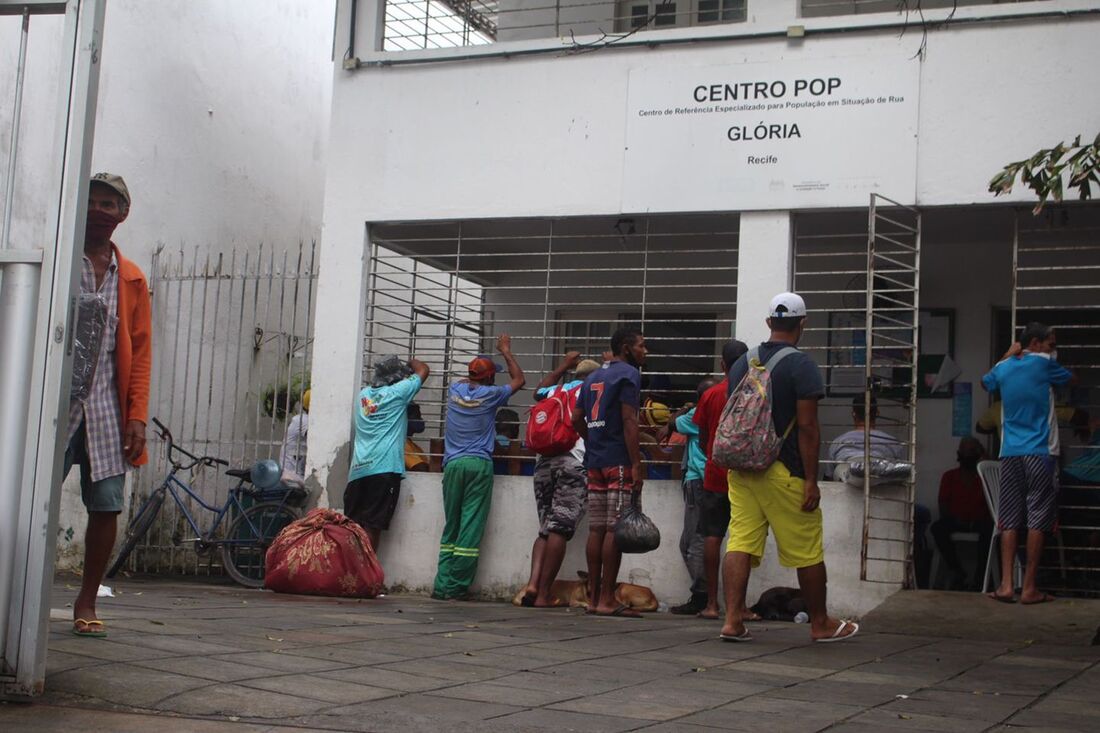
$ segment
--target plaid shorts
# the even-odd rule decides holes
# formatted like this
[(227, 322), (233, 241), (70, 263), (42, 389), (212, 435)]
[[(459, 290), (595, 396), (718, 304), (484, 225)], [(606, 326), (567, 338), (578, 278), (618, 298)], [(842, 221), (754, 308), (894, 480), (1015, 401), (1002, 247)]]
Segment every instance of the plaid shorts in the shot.
[(539, 535), (544, 538), (551, 532), (569, 539), (574, 535), (576, 527), (585, 512), (588, 492), (585, 469), (572, 455), (565, 454), (543, 458), (536, 466), (533, 479), (535, 497), (540, 524)]
[(633, 504), (640, 512), (642, 505), (640, 493), (629, 490), (610, 489), (602, 491), (590, 491), (588, 500), (589, 522), (590, 530), (612, 530), (624, 511)]

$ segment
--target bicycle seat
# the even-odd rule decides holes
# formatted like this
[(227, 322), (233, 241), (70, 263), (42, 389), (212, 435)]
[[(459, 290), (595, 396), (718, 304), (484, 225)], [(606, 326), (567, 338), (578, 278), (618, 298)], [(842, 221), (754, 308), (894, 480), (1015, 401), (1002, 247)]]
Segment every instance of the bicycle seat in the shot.
[(251, 482), (251, 468), (243, 468), (241, 469), (230, 469), (225, 471), (226, 475), (246, 481)]

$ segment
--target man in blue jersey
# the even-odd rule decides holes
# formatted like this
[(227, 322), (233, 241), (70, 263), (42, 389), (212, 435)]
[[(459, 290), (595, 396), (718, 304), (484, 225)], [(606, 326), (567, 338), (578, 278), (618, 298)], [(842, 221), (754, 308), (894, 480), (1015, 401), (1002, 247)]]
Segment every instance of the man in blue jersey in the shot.
[(382, 531), (388, 529), (397, 504), (400, 484), (405, 472), (404, 447), (407, 436), (407, 410), (409, 404), (421, 388), (430, 371), (429, 366), (413, 357), (407, 364), (395, 355), (382, 356), (374, 366), (374, 373), (371, 383), (360, 391), (354, 419), (355, 436), (352, 462), (343, 501), (344, 514), (362, 526), (376, 549)]
[(483, 532), (490, 508), (493, 485), (493, 468), (492, 455), (495, 444), (497, 410), (525, 385), (525, 376), (512, 354), (509, 335), (500, 335), (497, 340), (497, 349), (505, 361), (510, 383), (500, 386), (494, 384), (498, 368), (487, 356), (476, 357), (468, 363), (468, 379), (452, 383), (448, 389), (443, 466), (443, 495), (445, 524), (441, 538), (437, 572), (432, 597), (438, 600), (465, 599), (476, 575)]
[(1020, 529), (1027, 528), (1027, 559), (1019, 602), (1028, 605), (1052, 601), (1054, 597), (1037, 589), (1036, 578), (1046, 534), (1054, 528), (1057, 518), (1057, 460), (1060, 450), (1053, 386), (1068, 384), (1074, 376), (1056, 361), (1056, 339), (1054, 331), (1044, 324), (1034, 322), (1027, 325), (1019, 342), (1014, 343), (998, 364), (982, 378), (983, 385), (989, 392), (1000, 391), (1002, 403), (1001, 471), (997, 522), (1001, 531), (1001, 583), (989, 597), (1002, 602), (1014, 603), (1013, 566)]
[(613, 528), (622, 513), (631, 505), (641, 508), (640, 494), (643, 481), (639, 440), (639, 415), (641, 376), (638, 368), (645, 363), (647, 352), (643, 335), (637, 329), (619, 328), (611, 338), (611, 358), (589, 376), (581, 388), (572, 417), (573, 426), (585, 441), (589, 510), (589, 535), (586, 547), (589, 590), (589, 612), (599, 615), (640, 616), (627, 606), (616, 603), (614, 595), (622, 553), (615, 543)]

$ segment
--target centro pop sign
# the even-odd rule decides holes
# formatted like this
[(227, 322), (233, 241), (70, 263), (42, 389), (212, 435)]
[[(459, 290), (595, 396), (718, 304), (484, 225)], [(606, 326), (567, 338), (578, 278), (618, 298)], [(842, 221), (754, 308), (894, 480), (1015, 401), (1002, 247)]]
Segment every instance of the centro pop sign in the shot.
[[(861, 57), (699, 67), (634, 69), (630, 72), (623, 177), (623, 210), (635, 211), (765, 210), (866, 205), (868, 193), (884, 193), (904, 203), (912, 203), (915, 189), (919, 63), (902, 56), (894, 58)], [(654, 185), (654, 181), (676, 181), (676, 185)]]

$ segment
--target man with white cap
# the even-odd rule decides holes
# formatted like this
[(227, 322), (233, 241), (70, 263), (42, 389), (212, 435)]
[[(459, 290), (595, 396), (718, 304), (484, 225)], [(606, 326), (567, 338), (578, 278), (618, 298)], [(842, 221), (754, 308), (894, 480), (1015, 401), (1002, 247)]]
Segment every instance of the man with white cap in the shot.
[(811, 638), (819, 643), (846, 640), (858, 633), (858, 623), (831, 618), (826, 611), (826, 570), (823, 550), (820, 493), (817, 483), (819, 441), (818, 402), (824, 395), (824, 385), (818, 366), (804, 353), (795, 348), (802, 336), (807, 312), (803, 298), (787, 291), (772, 298), (766, 323), (771, 330), (770, 339), (738, 360), (729, 370), (728, 385), (732, 395), (752, 368), (770, 373), (772, 428), (784, 439), (777, 460), (762, 472), (729, 471), (730, 526), (727, 553), (722, 565), (726, 599), (726, 619), (720, 637), (727, 641), (747, 641), (752, 639), (744, 624), (745, 595), (751, 567), (760, 563), (769, 529), (773, 532), (781, 565), (795, 568), (810, 619)]
[(493, 385), (498, 367), (488, 356), (478, 356), (468, 363), (468, 379), (453, 383), (448, 387), (443, 466), (443, 495), (445, 524), (441, 538), (437, 572), (432, 597), (438, 600), (465, 599), (476, 575), (481, 541), (491, 502), (493, 483), (492, 453), (495, 443), (495, 418), (497, 409), (507, 404), (510, 397), (524, 387), (525, 377), (512, 353), (508, 334), (497, 338), (497, 349), (506, 362), (510, 383), (500, 386)]
[(81, 591), (73, 602), (74, 633), (79, 636), (106, 637), (106, 628), (95, 612), (96, 597), (116, 538), (118, 515), (122, 512), (125, 473), (148, 461), (145, 436), (151, 368), (151, 305), (145, 277), (136, 264), (123, 257), (111, 238), (116, 227), (128, 218), (131, 198), (122, 176), (101, 172), (92, 177), (89, 192), (68, 427), (65, 474), (75, 465), (79, 466), (82, 499), (88, 512)]

